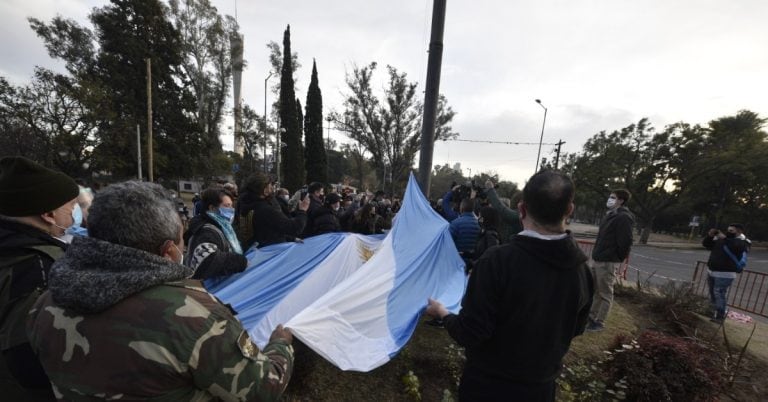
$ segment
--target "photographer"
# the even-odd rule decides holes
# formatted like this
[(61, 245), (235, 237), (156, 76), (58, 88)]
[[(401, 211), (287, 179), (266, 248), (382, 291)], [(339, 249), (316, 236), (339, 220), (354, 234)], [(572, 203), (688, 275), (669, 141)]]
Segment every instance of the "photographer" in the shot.
[[(456, 208), (460, 205), (463, 199), (468, 198), (474, 201), (478, 193), (478, 187), (474, 185), (474, 180), (463, 185), (459, 185), (454, 182), (451, 189), (443, 197), (441, 202), (442, 204), (442, 216), (450, 223), (460, 215), (456, 212)], [(472, 210), (474, 211), (474, 205)]]
[(499, 231), (500, 239), (502, 243), (507, 243), (511, 238), (522, 230), (522, 226), (519, 213), (516, 209), (509, 208), (501, 202), (496, 191), (494, 183), (490, 180), (487, 180), (485, 184), (486, 189), (485, 194), (491, 206), (497, 210), (498, 210), (501, 220), (498, 227)]
[(737, 223), (728, 225), (727, 232), (723, 233), (717, 229), (711, 228), (702, 242), (703, 246), (711, 251), (708, 261), (707, 279), (711, 306), (714, 311), (712, 322), (722, 323), (726, 317), (727, 299), (728, 289), (746, 264), (749, 248), (746, 241), (741, 238), (743, 226)]

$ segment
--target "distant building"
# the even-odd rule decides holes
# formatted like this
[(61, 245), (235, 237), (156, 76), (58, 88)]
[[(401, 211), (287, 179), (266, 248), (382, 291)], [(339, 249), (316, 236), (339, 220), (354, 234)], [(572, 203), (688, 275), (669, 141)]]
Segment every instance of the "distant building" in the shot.
[(199, 193), (202, 191), (203, 183), (199, 181), (178, 180), (178, 185), (179, 193)]

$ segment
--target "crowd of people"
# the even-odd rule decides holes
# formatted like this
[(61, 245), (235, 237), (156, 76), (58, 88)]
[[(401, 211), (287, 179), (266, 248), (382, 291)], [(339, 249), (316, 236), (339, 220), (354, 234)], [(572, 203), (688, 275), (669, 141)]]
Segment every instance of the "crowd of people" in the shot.
[[(255, 173), (239, 184), (218, 183), (195, 195), (191, 218), (186, 222), (187, 209), (169, 198), (167, 190), (156, 184), (133, 181), (115, 183), (96, 192), (57, 172), (22, 157), (0, 158), (0, 349), (7, 368), (32, 400), (146, 399), (189, 400), (273, 400), (280, 397), (293, 373), (292, 332), (278, 324), (265, 348), (256, 347), (230, 307), (207, 292), (200, 280), (229, 276), (247, 269), (246, 250), (287, 242), (301, 242), (310, 237), (335, 232), (352, 232), (367, 235), (383, 234), (391, 228), (401, 207), (400, 198), (381, 192), (357, 194), (314, 182), (291, 193), (266, 174)], [(613, 190), (609, 197), (590, 263), (566, 227), (566, 220), (573, 213), (575, 188), (569, 176), (546, 169), (532, 176), (511, 206), (497, 194), (493, 181), (479, 186), (455, 185), (432, 205), (446, 221), (469, 278), (460, 313), (452, 314), (436, 300), (427, 301), (426, 313), (466, 349), (467, 360), (459, 391), (461, 400), (554, 400), (556, 377), (572, 339), (586, 331), (602, 330), (610, 308), (617, 265), (628, 256), (632, 242), (633, 214), (625, 207), (631, 196), (626, 190)], [(729, 252), (746, 258), (747, 244), (736, 223), (725, 234), (711, 232), (703, 244), (713, 250), (710, 260), (710, 288), (717, 319), (722, 320), (725, 308), (724, 295), (740, 263)]]

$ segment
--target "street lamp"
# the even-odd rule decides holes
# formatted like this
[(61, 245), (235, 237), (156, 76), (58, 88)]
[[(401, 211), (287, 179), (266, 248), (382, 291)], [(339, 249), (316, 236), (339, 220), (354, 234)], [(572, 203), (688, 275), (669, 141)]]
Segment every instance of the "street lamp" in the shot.
[(327, 116), (326, 120), (328, 124), (327, 127), (327, 132), (326, 149), (330, 150), (330, 126), (333, 119), (330, 115), (328, 116)]
[(546, 121), (547, 112), (547, 108), (542, 104), (540, 99), (535, 99), (535, 102), (539, 104), (544, 110), (544, 115), (538, 150), (536, 161), (536, 167), (534, 173), (534, 174), (538, 172), (539, 163), (540, 159), (541, 146), (542, 146), (544, 130)]
[(267, 76), (264, 81), (264, 104), (263, 127), (263, 155), (264, 173), (267, 173), (267, 159), (266, 155), (267, 155), (266, 151), (267, 143), (267, 127), (266, 123), (267, 119), (267, 85), (269, 78), (274, 74), (271, 70)]

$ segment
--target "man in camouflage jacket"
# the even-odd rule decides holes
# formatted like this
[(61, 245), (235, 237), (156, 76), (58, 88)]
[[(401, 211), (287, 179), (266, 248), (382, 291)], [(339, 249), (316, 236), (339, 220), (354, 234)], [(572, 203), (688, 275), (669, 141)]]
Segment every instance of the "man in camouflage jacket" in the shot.
[(56, 397), (61, 400), (124, 399), (142, 399), (162, 401), (215, 401), (277, 400), (286, 387), (292, 371), (293, 354), (291, 333), (278, 326), (267, 346), (260, 351), (230, 310), (202, 287), (200, 282), (186, 279), (192, 274), (191, 269), (181, 264), (183, 245), (180, 222), (171, 202), (165, 199), (160, 187), (149, 183), (128, 182), (110, 186), (96, 196), (89, 214), (89, 238), (76, 238), (65, 256), (52, 266), (48, 291), (41, 296), (31, 311), (28, 329), (31, 344), (50, 378)]

